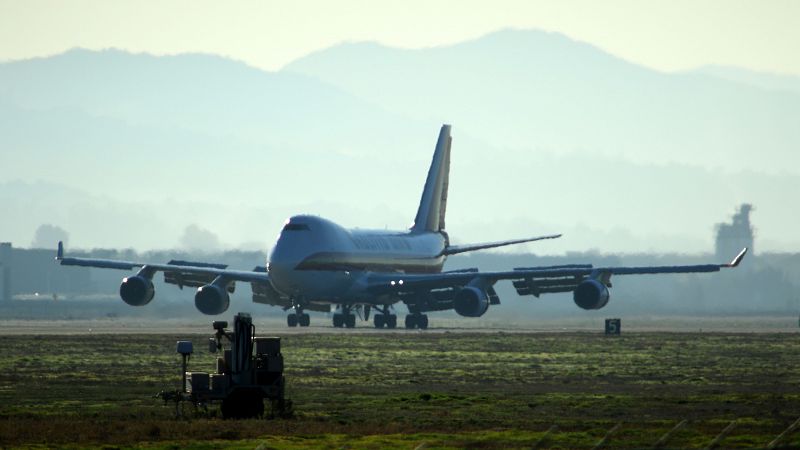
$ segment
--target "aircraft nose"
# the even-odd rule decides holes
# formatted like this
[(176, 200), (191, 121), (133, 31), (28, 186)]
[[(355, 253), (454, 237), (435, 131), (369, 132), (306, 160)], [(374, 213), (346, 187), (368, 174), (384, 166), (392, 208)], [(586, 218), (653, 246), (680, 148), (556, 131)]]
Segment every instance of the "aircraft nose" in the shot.
[(276, 260), (272, 260), (267, 263), (267, 269), (270, 280), (273, 286), (274, 287), (285, 294), (291, 294), (296, 288), (296, 284), (293, 275), (293, 269), (295, 265), (285, 260), (278, 259)]
[(267, 270), (270, 275), (279, 275), (287, 273), (291, 271), (294, 267), (294, 265), (286, 261), (272, 260), (267, 263)]
[(301, 260), (296, 249), (284, 242), (279, 241), (273, 249), (270, 255), (267, 265), (270, 278), (279, 282), (288, 280), (291, 276), (291, 274)]

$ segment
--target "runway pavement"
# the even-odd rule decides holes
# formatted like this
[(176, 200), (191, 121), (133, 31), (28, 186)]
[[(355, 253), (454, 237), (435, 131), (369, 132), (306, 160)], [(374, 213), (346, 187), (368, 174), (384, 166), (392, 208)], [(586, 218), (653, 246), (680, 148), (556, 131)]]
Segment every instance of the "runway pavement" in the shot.
[[(602, 335), (604, 328), (604, 316), (557, 318), (513, 321), (489, 318), (473, 319), (430, 316), (430, 327), (426, 330), (407, 330), (401, 327), (393, 330), (373, 328), (372, 322), (358, 321), (355, 329), (334, 328), (329, 317), (322, 315), (313, 315), (310, 327), (288, 328), (283, 317), (253, 317), (260, 335), (269, 335), (363, 333), (523, 333), (550, 332), (595, 332)], [(0, 320), (0, 335), (45, 334), (166, 334), (177, 335), (210, 333), (212, 320), (232, 320), (234, 313), (206, 319), (198, 318), (153, 319), (138, 317), (104, 318), (92, 320)], [(655, 331), (662, 332), (800, 332), (797, 316), (781, 316), (686, 317), (682, 316), (644, 316), (622, 317), (622, 333)]]

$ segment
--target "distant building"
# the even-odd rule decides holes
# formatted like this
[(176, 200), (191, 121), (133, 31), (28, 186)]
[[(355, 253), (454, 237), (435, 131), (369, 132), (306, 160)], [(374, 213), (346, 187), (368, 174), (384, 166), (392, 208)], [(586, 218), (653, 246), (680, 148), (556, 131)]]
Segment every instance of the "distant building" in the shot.
[(754, 231), (749, 216), (754, 206), (745, 203), (740, 206), (738, 212), (733, 215), (731, 223), (720, 223), (716, 225), (715, 254), (720, 261), (725, 261), (731, 258), (739, 252), (742, 248), (747, 247), (750, 254), (753, 255)]
[(11, 301), (11, 274), (12, 260), (11, 262), (12, 248), (11, 243), (3, 242), (0, 245), (0, 302), (5, 301)]
[(47, 295), (58, 294), (81, 294), (93, 292), (93, 285), (89, 269), (84, 267), (70, 268), (66, 270), (54, 261), (55, 249), (32, 249), (14, 248), (11, 243), (3, 242), (0, 245), (0, 302), (7, 302), (12, 300), (14, 296), (38, 293)]

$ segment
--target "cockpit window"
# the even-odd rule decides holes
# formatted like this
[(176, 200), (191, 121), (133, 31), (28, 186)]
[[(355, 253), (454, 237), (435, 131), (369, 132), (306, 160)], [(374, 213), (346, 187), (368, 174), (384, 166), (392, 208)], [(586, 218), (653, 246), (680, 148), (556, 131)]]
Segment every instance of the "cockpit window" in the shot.
[(307, 224), (301, 223), (288, 223), (284, 226), (283, 231), (295, 231), (306, 230), (306, 231), (310, 230), (309, 226)]

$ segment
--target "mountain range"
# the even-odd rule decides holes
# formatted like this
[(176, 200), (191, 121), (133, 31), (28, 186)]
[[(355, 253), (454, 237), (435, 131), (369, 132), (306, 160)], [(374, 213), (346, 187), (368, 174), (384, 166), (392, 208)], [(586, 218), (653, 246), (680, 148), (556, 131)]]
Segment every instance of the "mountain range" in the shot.
[(770, 77), (734, 69), (704, 68), (688, 73), (662, 73), (629, 63), (592, 46), (552, 32), (506, 30), (456, 45), (416, 50), (395, 49), (372, 43), (347, 43), (308, 55), (273, 73), (217, 56), (197, 54), (167, 56), (77, 49), (51, 57), (0, 63), (0, 199), (7, 214), (0, 224), (0, 239), (27, 245), (40, 223), (57, 223), (69, 232), (74, 246), (164, 248), (177, 245), (182, 231), (193, 223), (212, 231), (228, 246), (269, 245), (286, 216), (300, 212), (318, 213), (349, 226), (405, 228), (413, 217), (439, 125), (452, 122), (454, 136), (448, 228), (456, 241), (478, 241), (559, 231), (565, 233), (563, 240), (521, 249), (557, 252), (594, 248), (604, 252), (659, 251), (710, 252), (714, 224), (726, 219), (740, 202), (754, 202), (760, 248), (775, 251), (799, 250), (800, 242), (794, 227), (799, 214), (786, 204), (800, 184), (797, 150), (800, 138), (800, 94), (796, 77)]
[(733, 77), (708, 76), (700, 72), (671, 74), (651, 70), (627, 62), (586, 44), (556, 33), (506, 30), (453, 46), (416, 50), (391, 49), (372, 43), (345, 44), (309, 55), (286, 66), (283, 70), (315, 77), (386, 109), (404, 113), (410, 117), (435, 120), (450, 120), (497, 148), (513, 148), (521, 151), (544, 150), (560, 154), (577, 152), (623, 158), (635, 162), (661, 164), (670, 162), (735, 171), (744, 170), (799, 173), (792, 167), (800, 137), (800, 94), (790, 91), (771, 91), (732, 81)]

